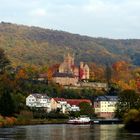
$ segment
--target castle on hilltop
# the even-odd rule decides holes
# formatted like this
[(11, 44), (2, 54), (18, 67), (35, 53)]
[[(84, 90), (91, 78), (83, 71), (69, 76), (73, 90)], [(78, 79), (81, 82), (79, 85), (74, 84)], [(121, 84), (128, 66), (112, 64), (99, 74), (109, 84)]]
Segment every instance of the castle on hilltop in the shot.
[(53, 80), (54, 82), (59, 84), (62, 85), (76, 85), (78, 81), (82, 80), (86, 80), (89, 79), (89, 66), (83, 62), (80, 62), (80, 65), (78, 66), (75, 65), (74, 60), (74, 55), (72, 55), (69, 53), (66, 55), (64, 55), (64, 60), (60, 65), (57, 72), (53, 74)]

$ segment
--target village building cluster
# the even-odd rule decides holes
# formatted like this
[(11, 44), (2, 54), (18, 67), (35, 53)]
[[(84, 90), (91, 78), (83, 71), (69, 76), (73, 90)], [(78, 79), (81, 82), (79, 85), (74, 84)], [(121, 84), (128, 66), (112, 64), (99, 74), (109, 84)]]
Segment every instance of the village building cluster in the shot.
[[(83, 102), (89, 103), (93, 108), (95, 112), (96, 115), (101, 118), (113, 118), (115, 114), (116, 107), (117, 101), (117, 96), (98, 96), (92, 103), (90, 100), (86, 99), (73, 99), (55, 98), (51, 98), (46, 95), (47, 94), (30, 94), (26, 99), (26, 106), (33, 108), (43, 108), (48, 112), (59, 109), (60, 111), (61, 112), (65, 114), (70, 112), (73, 111), (75, 112), (80, 110), (79, 104)], [(64, 87), (65, 88), (79, 89), (84, 88), (91, 88), (99, 90), (105, 89), (106, 91), (108, 87), (107, 83), (93, 82), (89, 82), (90, 76), (90, 70), (89, 65), (83, 62), (80, 62), (79, 66), (76, 66), (74, 62), (74, 56), (69, 53), (68, 54), (64, 56), (64, 61), (56, 68), (58, 69), (53, 72), (52, 78), (51, 80), (55, 83), (60, 85)], [(43, 77), (46, 78), (47, 74), (42, 74), (39, 80), (43, 80)]]
[(88, 104), (92, 105), (92, 102), (90, 100), (86, 99), (72, 99), (56, 98), (51, 98), (46, 95), (42, 94), (30, 94), (26, 99), (26, 106), (33, 108), (43, 108), (48, 112), (59, 109), (61, 112), (65, 114), (66, 113), (70, 111), (80, 111), (79, 104), (83, 102), (90, 103)]
[(117, 96), (99, 96), (95, 99), (93, 103), (90, 100), (86, 99), (73, 99), (55, 98), (51, 98), (44, 94), (30, 94), (26, 99), (26, 106), (30, 107), (31, 108), (45, 108), (43, 109), (47, 111), (45, 112), (50, 112), (59, 109), (62, 113), (66, 114), (72, 111), (77, 112), (75, 111), (80, 111), (80, 109), (79, 104), (83, 102), (89, 103), (93, 108), (95, 111), (95, 113), (98, 117), (103, 118), (110, 118), (108, 119), (114, 118), (116, 108), (117, 100), (118, 100)]

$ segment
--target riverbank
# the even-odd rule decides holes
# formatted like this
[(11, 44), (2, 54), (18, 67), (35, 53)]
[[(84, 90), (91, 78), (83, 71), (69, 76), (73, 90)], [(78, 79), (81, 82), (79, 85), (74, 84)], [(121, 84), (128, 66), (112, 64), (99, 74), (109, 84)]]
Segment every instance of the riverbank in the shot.
[(130, 111), (124, 115), (124, 119), (125, 129), (129, 130), (130, 131), (139, 131), (140, 133), (140, 109), (130, 109), (132, 110), (128, 110)]
[(17, 120), (15, 117), (4, 117), (0, 115), (0, 127), (7, 127), (14, 126), (16, 124)]
[(66, 119), (33, 119), (29, 120), (18, 120), (15, 125), (32, 125), (45, 124), (66, 124), (68, 120)]
[(46, 124), (66, 124), (68, 120), (66, 119), (19, 119), (12, 117), (4, 117), (0, 116), (0, 127), (9, 127), (19, 125), (31, 125)]

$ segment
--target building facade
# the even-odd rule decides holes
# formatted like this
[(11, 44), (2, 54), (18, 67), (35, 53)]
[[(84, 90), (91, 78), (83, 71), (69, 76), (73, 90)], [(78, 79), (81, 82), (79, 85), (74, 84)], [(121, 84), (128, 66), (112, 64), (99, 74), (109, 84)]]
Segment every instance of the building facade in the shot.
[(38, 108), (45, 108), (47, 112), (50, 112), (51, 110), (51, 106), (50, 102), (51, 104), (51, 100), (47, 95), (41, 94), (36, 94), (38, 93), (34, 94), (30, 94), (26, 99), (26, 106), (33, 108), (33, 107)]
[(116, 106), (118, 99), (118, 97), (116, 96), (99, 96), (95, 99), (94, 103), (95, 115), (96, 113), (98, 117), (111, 119), (114, 118), (115, 114)]
[(57, 72), (54, 73), (53, 76), (52, 80), (56, 83), (60, 84), (61, 85), (75, 85), (79, 82), (78, 81), (82, 80), (89, 79), (89, 72), (90, 70), (88, 65), (83, 62), (80, 62), (80, 65), (78, 66), (75, 65), (74, 60), (74, 55), (70, 55), (68, 52), (68, 54), (64, 56), (64, 60), (60, 65)]
[(68, 73), (57, 73), (53, 74), (53, 76), (52, 81), (58, 84), (63, 85), (76, 85), (78, 82), (78, 78), (73, 75), (74, 74)]

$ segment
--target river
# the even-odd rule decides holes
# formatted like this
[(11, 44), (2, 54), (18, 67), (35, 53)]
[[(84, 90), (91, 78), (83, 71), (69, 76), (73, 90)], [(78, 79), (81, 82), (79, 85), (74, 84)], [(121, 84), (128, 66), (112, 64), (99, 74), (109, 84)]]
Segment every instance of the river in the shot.
[(63, 124), (59, 125), (38, 125), (22, 126), (18, 126), (11, 128), (0, 128), (0, 140), (140, 140), (140, 133), (131, 133), (124, 130), (122, 125), (91, 125), (93, 126), (87, 125), (72, 125)]

